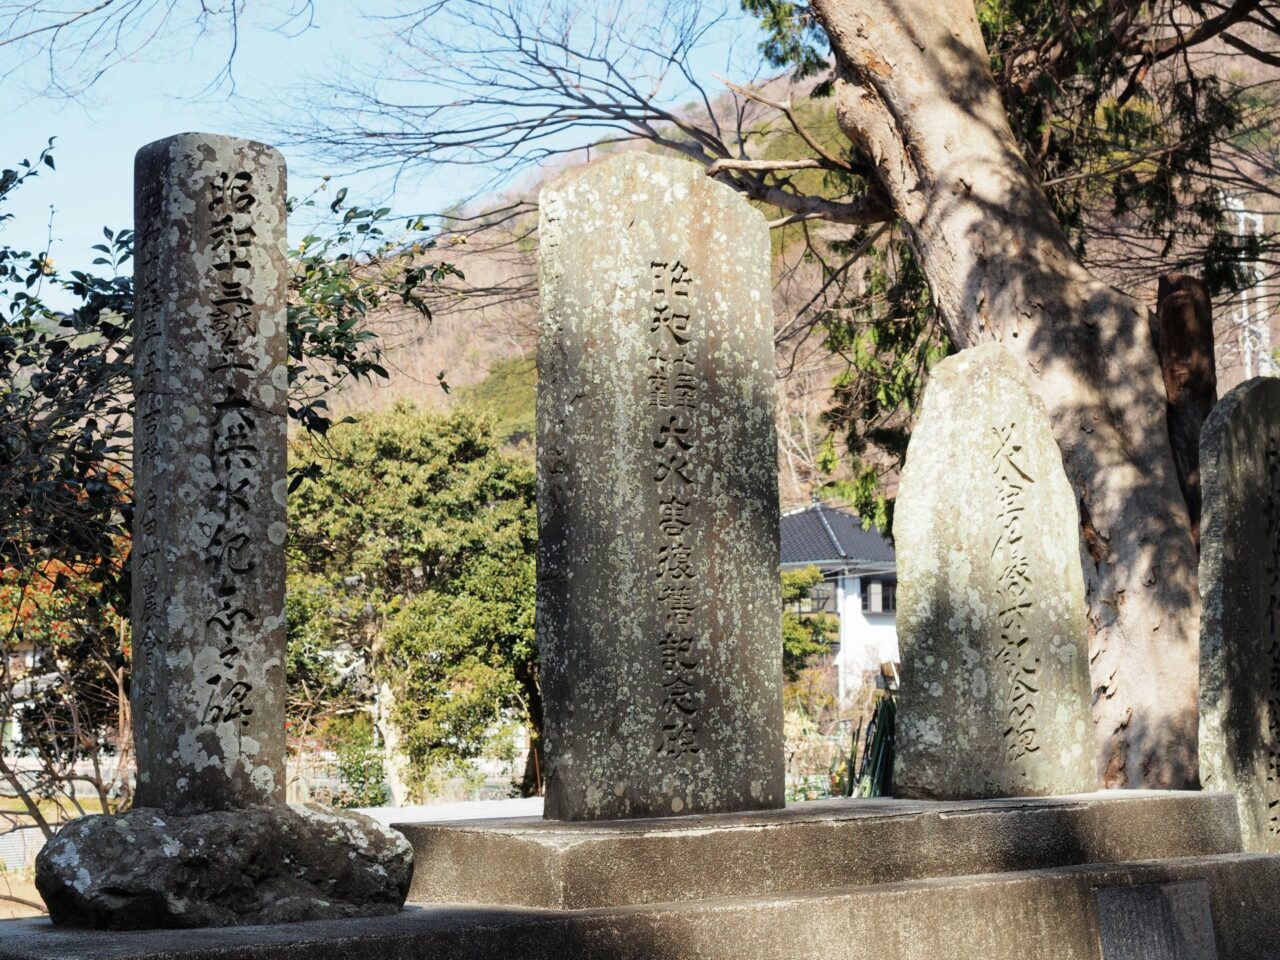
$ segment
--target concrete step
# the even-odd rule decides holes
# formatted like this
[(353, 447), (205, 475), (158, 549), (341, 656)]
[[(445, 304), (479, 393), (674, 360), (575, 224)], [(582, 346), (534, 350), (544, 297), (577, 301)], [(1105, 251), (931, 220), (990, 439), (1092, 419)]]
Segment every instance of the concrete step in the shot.
[(1197, 792), (1113, 791), (1078, 796), (955, 802), (928, 802), (891, 799), (822, 801), (795, 805), (782, 811), (625, 821), (564, 823), (531, 818), (477, 822), (396, 824), (414, 844), (416, 863), (409, 900), (422, 903), (468, 903), (574, 909), (738, 897), (966, 875), (981, 875), (1083, 864), (1157, 860), (1240, 852), (1241, 844), (1236, 806), (1231, 795)]
[(1093, 864), (975, 876), (958, 876), (766, 896), (570, 911), (552, 911), (518, 907), (412, 906), (394, 917), (257, 927), (123, 933), (57, 930), (41, 919), (0, 924), (0, 960), (391, 960), (871, 960), (1274, 960), (1280, 956), (1280, 926), (1274, 919), (1280, 896), (1280, 857), (1256, 854), (1226, 854), (1138, 863)]

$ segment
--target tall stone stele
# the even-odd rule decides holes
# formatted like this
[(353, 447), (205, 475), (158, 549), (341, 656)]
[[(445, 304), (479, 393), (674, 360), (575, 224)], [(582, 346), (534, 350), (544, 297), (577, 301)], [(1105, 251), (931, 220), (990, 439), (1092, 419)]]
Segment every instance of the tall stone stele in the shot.
[(897, 621), (902, 661), (894, 785), (895, 796), (950, 800), (1080, 793), (1097, 789), (1090, 710), (1086, 622), (1077, 507), (1042, 401), (1028, 388), (1025, 367), (999, 344), (986, 344), (945, 359), (931, 371), (920, 418), (912, 433), (895, 508), (894, 530), (898, 567)]
[(260, 144), (221, 136), (189, 134), (158, 141), (140, 150), (135, 160), (136, 286), (136, 505), (133, 598), (135, 650), (132, 694), (138, 762), (137, 804), (182, 814), (283, 800), (285, 680), (284, 558), (286, 490), (286, 348), (285, 163), (278, 151)]
[(697, 164), (631, 152), (568, 172), (542, 191), (540, 202), (542, 319), (538, 355), (538, 628), (545, 709), (546, 817), (580, 821), (777, 808), (784, 804), (774, 369), (769, 236), (764, 218), (731, 189), (708, 178)]
[(173, 927), (280, 922), (396, 912), (404, 901), (412, 871), (412, 851), (402, 836), (361, 815), (312, 805), (289, 807), (284, 802), (285, 720), (286, 344), (285, 164), (271, 147), (229, 137), (192, 132), (144, 146), (135, 164), (135, 513), (133, 533), (133, 707), (138, 773), (135, 805), (121, 816), (85, 816), (66, 825), (37, 858), (36, 883), (56, 924), (121, 928)]
[(1203, 789), (1236, 793), (1245, 850), (1280, 854), (1280, 378), (1255, 378), (1236, 387), (1215, 407), (1202, 428), (1200, 448), (1203, 503), (1199, 578), (1202, 601), (1200, 668), (1200, 776)]

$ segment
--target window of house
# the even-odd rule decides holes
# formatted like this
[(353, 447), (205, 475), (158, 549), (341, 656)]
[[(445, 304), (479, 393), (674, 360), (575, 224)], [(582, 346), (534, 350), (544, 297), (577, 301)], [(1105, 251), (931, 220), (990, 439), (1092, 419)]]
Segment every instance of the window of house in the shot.
[(807, 596), (792, 604), (792, 610), (797, 613), (804, 614), (829, 613), (834, 614), (838, 612), (836, 592), (836, 583), (832, 581), (822, 581), (812, 587)]
[(896, 579), (874, 578), (862, 577), (861, 582), (861, 606), (863, 611), (869, 613), (887, 613), (896, 611)]

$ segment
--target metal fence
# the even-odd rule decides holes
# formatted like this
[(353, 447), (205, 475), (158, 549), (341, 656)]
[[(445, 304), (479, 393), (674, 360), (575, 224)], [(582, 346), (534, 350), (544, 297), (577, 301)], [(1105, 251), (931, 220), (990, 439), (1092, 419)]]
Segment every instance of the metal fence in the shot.
[(0, 870), (20, 870), (31, 866), (36, 856), (45, 843), (44, 833), (37, 827), (14, 827), (0, 834)]

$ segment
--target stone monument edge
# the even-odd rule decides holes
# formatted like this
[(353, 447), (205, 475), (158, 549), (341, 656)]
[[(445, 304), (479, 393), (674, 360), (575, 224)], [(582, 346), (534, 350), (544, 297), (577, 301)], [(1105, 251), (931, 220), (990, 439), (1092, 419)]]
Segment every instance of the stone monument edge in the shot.
[(727, 202), (732, 197), (740, 199), (743, 205), (739, 209), (751, 211), (766, 237), (768, 236), (768, 221), (762, 212), (734, 188), (706, 174), (706, 167), (692, 158), (664, 153), (650, 153), (642, 151), (627, 151), (602, 157), (561, 170), (539, 190), (539, 205), (541, 209), (543, 198), (555, 196), (580, 179), (593, 174), (598, 174), (606, 167), (629, 167), (642, 160), (654, 162), (672, 169), (679, 169), (683, 174), (693, 169), (708, 184), (719, 202)]
[(1212, 752), (1203, 748), (1209, 743), (1223, 748), (1222, 716), (1227, 706), (1221, 699), (1221, 692), (1229, 686), (1220, 664), (1224, 624), (1221, 591), (1226, 563), (1223, 551), (1208, 546), (1222, 543), (1226, 521), (1221, 500), (1223, 479), (1221, 471), (1228, 425), (1233, 414), (1253, 391), (1276, 378), (1258, 376), (1244, 381), (1232, 388), (1213, 406), (1201, 429), (1199, 450), (1202, 500), (1200, 561), (1197, 572), (1197, 585), (1201, 601), (1201, 618), (1199, 634), (1199, 662), (1200, 680), (1197, 700), (1199, 709), (1199, 773), (1202, 787), (1225, 789), (1221, 784), (1225, 771), (1217, 770), (1210, 759)]
[[(1075, 548), (1068, 548), (1064, 587), (1070, 594), (1085, 595), (1084, 545), (1079, 534), (1080, 518), (1079, 498), (1067, 474), (1061, 447), (1053, 430), (1053, 422), (1043, 398), (1036, 392), (1034, 371), (1002, 341), (990, 340), (964, 348), (938, 362), (930, 370), (931, 382), (940, 373), (954, 384), (989, 375), (1006, 376), (1010, 384), (1019, 386), (1027, 399), (1026, 414), (1043, 428), (1045, 438), (1051, 442), (1058, 469), (1050, 471), (1050, 488), (1062, 502), (1063, 511), (1056, 523), (1065, 521), (1066, 499), (1070, 498), (1070, 527)], [(910, 527), (912, 536), (921, 536), (921, 528), (932, 529), (935, 521), (926, 517), (907, 519), (913, 508), (924, 508), (927, 515), (934, 495), (927, 483), (933, 461), (913, 459), (910, 445), (900, 477), (894, 524), (895, 541)], [(894, 767), (895, 796), (944, 802), (1008, 797), (1039, 797), (1060, 795), (1051, 789), (1014, 793), (964, 790), (944, 793), (922, 792), (903, 766), (908, 751), (899, 751)], [(916, 422), (943, 421), (956, 416), (948, 396), (927, 386)], [(1092, 762), (1079, 782), (1066, 792), (1087, 792), (1097, 788), (1097, 772)], [(1090, 685), (1086, 669), (1078, 696), (1089, 714)], [(905, 690), (900, 694), (899, 723), (903, 722), (909, 709)], [(905, 566), (899, 545), (900, 598), (904, 592), (901, 580)], [(915, 494), (904, 502), (901, 492), (910, 486)], [(902, 637), (902, 609), (900, 600), (899, 629)], [(1087, 666), (1087, 649), (1080, 651)], [(909, 673), (904, 662), (903, 675)], [(905, 792), (896, 792), (899, 784)], [(1082, 635), (1086, 625), (1082, 618)], [(1092, 732), (1086, 736), (1092, 743)]]
[(278, 148), (264, 142), (231, 134), (195, 131), (183, 131), (156, 139), (138, 148), (135, 154), (135, 175), (138, 164), (156, 154), (162, 153), (162, 149), (174, 144), (212, 140), (234, 141), (245, 147), (255, 149), (276, 157), (283, 171), (287, 174), (288, 169), (286, 157)]

